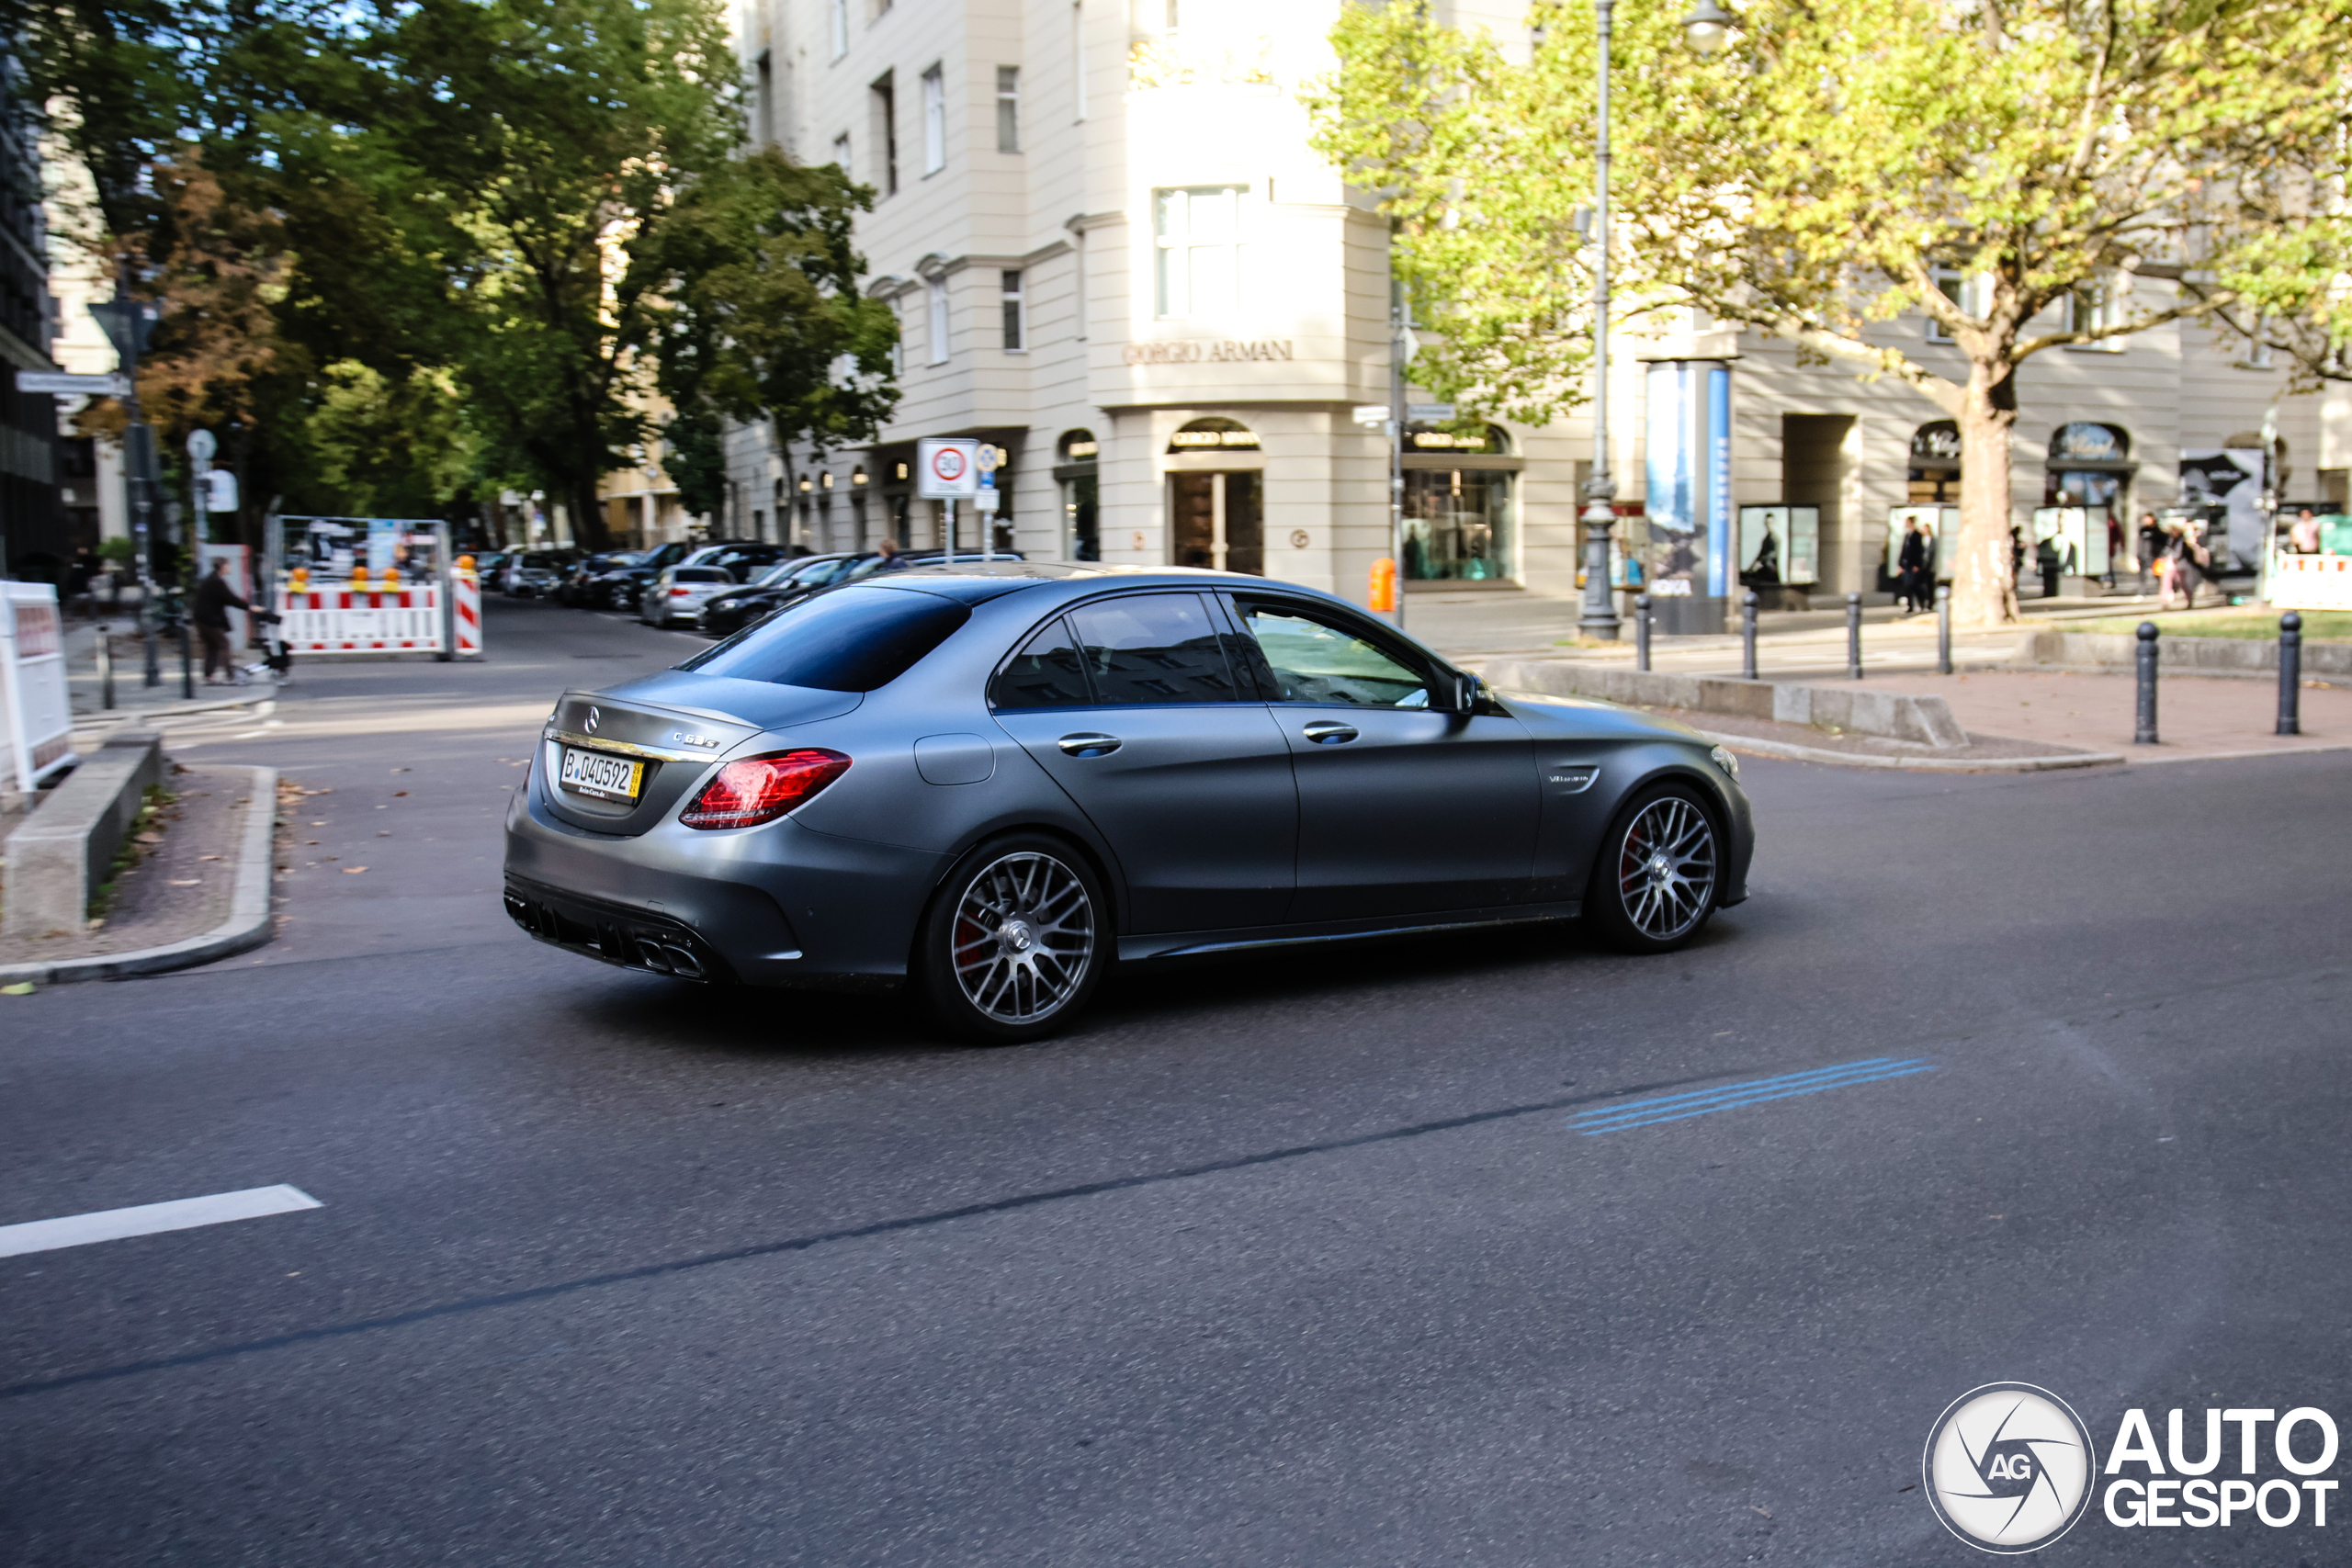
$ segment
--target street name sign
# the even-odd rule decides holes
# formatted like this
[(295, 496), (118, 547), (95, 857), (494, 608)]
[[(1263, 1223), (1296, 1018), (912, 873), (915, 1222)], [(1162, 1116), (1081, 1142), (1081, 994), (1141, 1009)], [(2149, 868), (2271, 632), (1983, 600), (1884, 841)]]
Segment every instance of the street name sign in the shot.
[(84, 374), (19, 370), (17, 375), (17, 389), (21, 393), (65, 396), (98, 396), (127, 397), (131, 389), (129, 378), (119, 373)]

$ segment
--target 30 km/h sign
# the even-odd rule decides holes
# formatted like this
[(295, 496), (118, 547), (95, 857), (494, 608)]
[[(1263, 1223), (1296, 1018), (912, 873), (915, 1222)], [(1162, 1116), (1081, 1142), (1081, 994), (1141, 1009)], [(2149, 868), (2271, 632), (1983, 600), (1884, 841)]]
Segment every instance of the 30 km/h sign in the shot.
[(954, 501), (974, 497), (979, 487), (978, 450), (981, 443), (968, 438), (928, 438), (919, 441), (916, 466), (917, 494), (920, 499)]

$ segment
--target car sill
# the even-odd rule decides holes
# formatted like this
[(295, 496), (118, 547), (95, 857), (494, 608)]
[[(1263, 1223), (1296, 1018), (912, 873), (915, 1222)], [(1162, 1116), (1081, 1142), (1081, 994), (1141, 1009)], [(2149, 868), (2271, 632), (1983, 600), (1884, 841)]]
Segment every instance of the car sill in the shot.
[[(1581, 908), (1577, 901), (1538, 905), (1500, 915), (1483, 912), (1470, 918), (1431, 920), (1348, 931), (1283, 933), (1244, 938), (1194, 942), (1179, 935), (1130, 936), (1120, 940), (1120, 958), (1125, 962), (1196, 957), (1277, 948), (1459, 932), (1577, 918)], [(1180, 945), (1162, 947), (1156, 944), (1170, 942)]]

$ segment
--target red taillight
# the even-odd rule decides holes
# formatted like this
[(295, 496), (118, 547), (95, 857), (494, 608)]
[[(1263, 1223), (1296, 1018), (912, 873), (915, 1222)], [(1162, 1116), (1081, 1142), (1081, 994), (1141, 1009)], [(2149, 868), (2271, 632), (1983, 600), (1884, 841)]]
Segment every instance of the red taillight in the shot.
[(672, 597), (680, 598), (690, 596), (690, 591), (683, 587), (673, 587), (670, 592)]
[(831, 750), (810, 749), (731, 761), (723, 766), (689, 804), (679, 820), (686, 827), (704, 829), (740, 828), (768, 822), (808, 801), (850, 768), (851, 758)]

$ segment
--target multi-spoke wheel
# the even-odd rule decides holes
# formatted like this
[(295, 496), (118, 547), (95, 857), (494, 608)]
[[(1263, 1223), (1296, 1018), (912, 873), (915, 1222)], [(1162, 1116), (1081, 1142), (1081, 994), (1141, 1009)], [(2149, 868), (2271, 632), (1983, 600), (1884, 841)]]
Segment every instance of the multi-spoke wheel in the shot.
[(1081, 859), (1057, 840), (1025, 835), (984, 846), (964, 861), (943, 886), (928, 918), (917, 963), (919, 979), (934, 1012), (961, 1032), (991, 1042), (1009, 1043), (1042, 1037), (1078, 1012), (1099, 976), (1107, 932), (1102, 928), (1103, 901)]
[(1721, 843), (1711, 816), (1689, 785), (1668, 784), (1642, 792), (1620, 812), (1596, 862), (1586, 908), (1614, 944), (1636, 953), (1663, 953), (1684, 944), (1696, 934), (1714, 908)]

